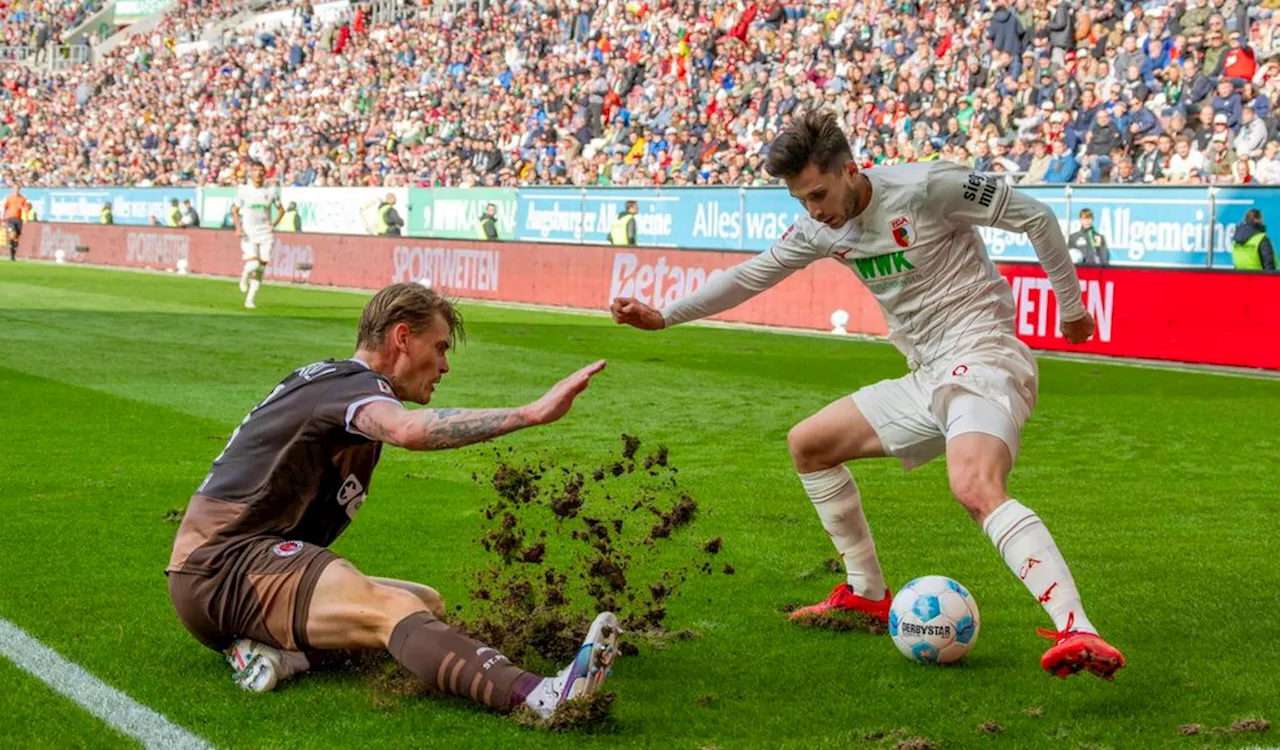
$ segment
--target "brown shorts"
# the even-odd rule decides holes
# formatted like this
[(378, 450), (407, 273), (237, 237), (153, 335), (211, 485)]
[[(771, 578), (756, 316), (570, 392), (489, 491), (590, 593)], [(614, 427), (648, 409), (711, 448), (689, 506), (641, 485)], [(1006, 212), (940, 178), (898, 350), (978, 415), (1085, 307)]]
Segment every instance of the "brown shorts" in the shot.
[(287, 650), (302, 651), (308, 648), (305, 632), (311, 597), (320, 574), (329, 563), (340, 558), (325, 547), (275, 537), (261, 537), (245, 544), (226, 556), (226, 563), (212, 576), (175, 572), (169, 573), (170, 596), (180, 621), (202, 643), (215, 650), (223, 651), (239, 638), (246, 638)]

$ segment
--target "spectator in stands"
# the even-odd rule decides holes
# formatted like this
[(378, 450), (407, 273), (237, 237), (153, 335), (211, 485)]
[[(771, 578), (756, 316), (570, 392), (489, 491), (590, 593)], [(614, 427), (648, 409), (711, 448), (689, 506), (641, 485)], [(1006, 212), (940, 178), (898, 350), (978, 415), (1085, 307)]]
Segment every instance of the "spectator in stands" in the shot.
[(1267, 138), (1267, 126), (1258, 118), (1254, 106), (1250, 106), (1243, 109), (1240, 127), (1234, 138), (1233, 145), (1236, 152), (1241, 155), (1253, 159), (1261, 157)]
[(1075, 179), (1079, 166), (1075, 158), (1064, 141), (1059, 140), (1054, 142), (1054, 157), (1050, 162), (1044, 179), (1045, 183), (1070, 183)]
[(1280, 146), (1280, 142), (1270, 140), (1265, 147), (1263, 155), (1254, 166), (1253, 173), (1257, 183), (1265, 185), (1280, 185)]
[(1111, 120), (1111, 116), (1107, 109), (1098, 109), (1096, 113), (1094, 123), (1085, 137), (1086, 149), (1086, 165), (1090, 171), (1090, 182), (1098, 183), (1113, 163), (1112, 150), (1124, 146), (1124, 135)]
[(1200, 181), (1205, 171), (1205, 163), (1204, 158), (1199, 151), (1192, 150), (1190, 140), (1184, 136), (1180, 136), (1175, 140), (1174, 155), (1169, 159), (1168, 177), (1170, 182), (1177, 184)]
[(1231, 148), (1226, 133), (1216, 133), (1213, 137), (1209, 153), (1205, 157), (1206, 167), (1213, 183), (1229, 181), (1237, 156)]
[[(1280, 26), (1240, 1), (1130, 7), (1110, 1), (1009, 0), (959, 9), (931, 0), (833, 14), (826, 0), (692, 6), (679, 2), (631, 8), (613, 1), (589, 7), (563, 0), (494, 0), (479, 8), (403, 7), (396, 18), (375, 22), (359, 7), (323, 21), (302, 7), (286, 27), (230, 30), (203, 51), (182, 44), (243, 9), (238, 0), (178, 0), (154, 34), (137, 35), (115, 49), (102, 66), (51, 74), (14, 70), (0, 78), (0, 178), (49, 185), (236, 185), (245, 156), (268, 162), (272, 180), (283, 185), (431, 186), (561, 184), (750, 184), (773, 179), (758, 169), (772, 135), (808, 107), (831, 107), (854, 139), (858, 161), (870, 164), (950, 157), (1009, 174), (1030, 172), (1039, 141), (1049, 152), (1061, 138), (1076, 159), (1086, 158), (1085, 180), (1105, 180), (1117, 147), (1145, 180), (1161, 184), (1170, 174), (1147, 170), (1159, 162), (1160, 134), (1195, 136), (1195, 151), (1212, 152), (1213, 116), (1221, 112), (1231, 145), (1257, 159), (1259, 132), (1280, 137), (1273, 101), (1280, 95)], [(1103, 109), (1121, 135), (1118, 145), (1087, 143)]]
[(1174, 137), (1168, 133), (1163, 133), (1156, 138), (1156, 148), (1144, 151), (1138, 162), (1137, 169), (1141, 182), (1148, 184), (1166, 181), (1169, 170), (1170, 160), (1174, 152)]
[(1029, 162), (1022, 179), (1022, 184), (1039, 184), (1047, 181), (1047, 173), (1053, 159), (1049, 155), (1045, 140), (1038, 139), (1033, 142), (1031, 151), (1032, 157)]
[(1274, 248), (1268, 236), (1261, 212), (1255, 208), (1247, 210), (1242, 221), (1236, 227), (1232, 244), (1232, 257), (1234, 267), (1239, 270), (1261, 270), (1274, 272), (1277, 268)]
[(1226, 123), (1229, 128), (1235, 128), (1241, 120), (1242, 108), (1240, 95), (1235, 89), (1231, 81), (1225, 77), (1218, 79), (1216, 94), (1213, 98), (1212, 105), (1215, 112), (1226, 115)]
[(1067, 241), (1072, 257), (1078, 265), (1095, 266), (1109, 266), (1109, 251), (1105, 237), (1094, 229), (1094, 215), (1092, 210), (1084, 207), (1079, 214), (1079, 229), (1071, 234)]
[(1142, 176), (1136, 172), (1132, 160), (1128, 157), (1122, 155), (1115, 160), (1111, 182), (1117, 184), (1142, 184), (1143, 180)]
[(1257, 71), (1257, 63), (1254, 51), (1242, 41), (1241, 32), (1233, 31), (1228, 34), (1229, 48), (1225, 56), (1222, 75), (1236, 87), (1242, 86), (1246, 81), (1251, 81)]

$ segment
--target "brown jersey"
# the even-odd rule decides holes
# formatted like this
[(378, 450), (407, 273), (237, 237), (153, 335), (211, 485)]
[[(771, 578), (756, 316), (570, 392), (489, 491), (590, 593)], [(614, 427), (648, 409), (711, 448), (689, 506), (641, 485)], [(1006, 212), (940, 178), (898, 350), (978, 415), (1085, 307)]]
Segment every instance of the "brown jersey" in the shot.
[[(350, 423), (357, 409), (368, 402), (383, 400), (399, 403), (389, 382), (358, 360), (329, 360), (303, 367), (287, 376), (237, 427), (188, 506), (177, 536), (167, 571), (211, 575), (241, 547), (266, 535), (326, 547), (342, 533), (364, 500), (382, 445), (357, 432)], [(286, 557), (293, 546), (275, 552)]]

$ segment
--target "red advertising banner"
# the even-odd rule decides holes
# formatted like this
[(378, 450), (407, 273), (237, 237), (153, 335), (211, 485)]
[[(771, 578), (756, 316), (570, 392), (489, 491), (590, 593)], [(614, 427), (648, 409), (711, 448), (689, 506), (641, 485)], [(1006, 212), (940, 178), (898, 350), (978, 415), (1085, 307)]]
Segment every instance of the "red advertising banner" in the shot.
[(1016, 320), (1018, 336), (1035, 349), (1086, 352), (1117, 356), (1280, 370), (1280, 338), (1274, 334), (1280, 319), (1280, 274), (1111, 268), (1079, 270), (1084, 301), (1097, 322), (1097, 331), (1090, 341), (1078, 346), (1067, 343), (1058, 332), (1056, 298), (1043, 270), (1037, 265), (1000, 265), (1000, 269), (1012, 286), (1018, 311)]
[[(660, 308), (692, 292), (719, 273), (745, 259), (740, 253), (589, 246), (294, 234), (281, 234), (265, 277), (298, 283), (375, 289), (397, 281), (427, 282), (458, 297), (603, 310), (614, 296), (632, 296)], [(1085, 304), (1099, 322), (1095, 338), (1081, 347), (1068, 344), (1058, 334), (1056, 298), (1042, 270), (1035, 265), (1001, 265), (1017, 303), (1017, 334), (1033, 348), (1280, 370), (1280, 341), (1273, 333), (1280, 318), (1280, 274), (1122, 269), (1080, 269)], [(188, 271), (192, 273), (239, 276), (241, 265), (238, 241), (231, 232), (69, 224), (32, 224), (24, 231), (20, 251), (23, 257), (74, 262)], [(796, 273), (775, 288), (716, 318), (720, 320), (831, 331), (835, 312), (844, 311), (848, 332), (883, 335), (885, 322), (876, 302), (853, 274), (825, 260)]]

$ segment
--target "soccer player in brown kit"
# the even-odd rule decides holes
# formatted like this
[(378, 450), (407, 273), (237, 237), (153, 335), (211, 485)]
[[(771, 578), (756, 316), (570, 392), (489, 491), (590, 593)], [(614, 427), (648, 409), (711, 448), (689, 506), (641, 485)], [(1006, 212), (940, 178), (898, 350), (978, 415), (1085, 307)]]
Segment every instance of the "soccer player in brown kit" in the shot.
[(310, 668), (304, 652), (338, 649), (386, 649), (406, 669), (444, 692), (464, 696), (502, 712), (525, 705), (546, 719), (562, 701), (592, 694), (600, 687), (616, 652), (617, 622), (612, 612), (598, 615), (572, 663), (555, 676), (546, 678), (521, 670), (495, 650), (457, 632), (438, 620), (444, 605), (437, 591), (420, 584), (366, 576), (327, 548), (348, 525), (365, 498), (383, 442), (412, 450), (440, 450), (460, 447), (561, 418), (605, 363), (601, 360), (570, 375), (526, 407), (503, 409), (405, 409), (402, 400), (426, 405), (448, 368), (447, 353), (462, 332), (462, 320), (450, 302), (425, 286), (403, 282), (384, 288), (369, 301), (360, 319), (355, 357), (314, 363), (290, 373), (238, 426), (188, 505), (167, 567), (170, 595), (181, 623), (202, 643), (227, 655), (237, 684), (252, 691), (270, 690), (281, 680)]

